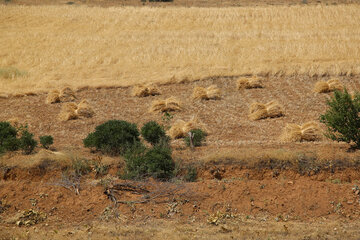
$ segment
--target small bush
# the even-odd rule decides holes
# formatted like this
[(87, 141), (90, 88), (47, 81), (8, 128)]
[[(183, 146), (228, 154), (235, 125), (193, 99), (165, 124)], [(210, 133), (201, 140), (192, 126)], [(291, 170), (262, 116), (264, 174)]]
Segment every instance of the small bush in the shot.
[(353, 99), (346, 89), (342, 92), (336, 90), (332, 98), (326, 102), (329, 107), (325, 114), (320, 116), (320, 121), (327, 126), (327, 133), (324, 135), (331, 139), (339, 142), (341, 141), (349, 143), (354, 143), (356, 148), (360, 148), (360, 95), (358, 92)]
[[(207, 134), (202, 130), (200, 129), (194, 129), (190, 131), (193, 135), (193, 143), (194, 147), (201, 146), (202, 146)], [(184, 139), (186, 146), (190, 147), (190, 138), (188, 134)]]
[(27, 154), (31, 154), (37, 145), (37, 141), (33, 139), (33, 137), (34, 135), (26, 130), (23, 130), (21, 136), (19, 140), (20, 142), (20, 147), (26, 155)]
[(168, 179), (172, 177), (173, 176), (173, 172), (175, 168), (175, 163), (172, 158), (171, 153), (171, 149), (166, 145), (159, 145), (155, 146), (151, 149), (147, 151), (144, 157), (145, 157), (145, 161), (147, 165), (148, 170), (148, 174), (155, 178), (160, 179)]
[(99, 177), (103, 176), (107, 174), (109, 170), (109, 165), (105, 165), (99, 162), (98, 162), (94, 164), (95, 176), (95, 177)]
[(138, 143), (129, 150), (128, 150), (124, 156), (125, 162), (126, 163), (125, 172), (121, 177), (127, 179), (141, 179), (147, 176), (147, 167), (144, 158), (145, 153), (147, 149), (143, 144), (139, 143)]
[(184, 180), (188, 182), (195, 182), (197, 178), (197, 170), (196, 168), (192, 166), (188, 166), (187, 169), (186, 173), (184, 177)]
[(123, 154), (134, 145), (139, 142), (139, 132), (136, 125), (125, 121), (115, 120), (110, 120), (96, 127), (95, 132), (91, 133), (83, 140), (84, 146), (90, 148), (94, 148), (106, 154), (114, 155)]
[(0, 122), (0, 152), (12, 151), (16, 151), (19, 147), (19, 140), (16, 138), (17, 134), (17, 130), (8, 122)]
[(86, 159), (78, 158), (74, 158), (72, 161), (72, 167), (76, 175), (76, 176), (80, 176), (88, 174), (91, 170), (91, 167), (89, 161)]
[(158, 144), (161, 140), (168, 140), (168, 138), (166, 135), (165, 131), (162, 126), (161, 126), (157, 123), (154, 121), (149, 121), (151, 122), (147, 122), (141, 129), (141, 134), (147, 142), (152, 143), (150, 144), (154, 145)]
[(171, 150), (168, 145), (164, 144), (159, 144), (150, 149), (148, 149), (142, 145), (139, 145), (137, 148), (130, 151), (125, 155), (126, 167), (126, 172), (122, 177), (133, 179), (139, 179), (151, 176), (158, 179), (165, 180), (171, 178), (173, 174), (175, 168), (175, 164), (172, 158), (171, 154)]
[(41, 144), (43, 148), (48, 149), (50, 146), (51, 145), (53, 144), (53, 137), (49, 135), (44, 135), (46, 136), (41, 136), (39, 137), (40, 143)]

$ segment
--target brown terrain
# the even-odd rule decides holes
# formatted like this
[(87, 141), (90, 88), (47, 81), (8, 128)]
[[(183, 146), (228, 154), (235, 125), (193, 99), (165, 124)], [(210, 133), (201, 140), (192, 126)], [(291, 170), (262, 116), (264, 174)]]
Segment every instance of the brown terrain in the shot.
[[(236, 81), (239, 76), (217, 76), (191, 81), (173, 79), (158, 86), (162, 95), (139, 98), (131, 96), (132, 87), (88, 87), (75, 89), (76, 103), (86, 98), (95, 112), (94, 117), (63, 121), (57, 119), (63, 103), (45, 104), (47, 93), (34, 91), (27, 94), (0, 94), (0, 121), (10, 121), (25, 125), (35, 136), (52, 135), (55, 141), (49, 151), (38, 146), (33, 154), (25, 155), (20, 152), (6, 153), (0, 156), (0, 240), (21, 239), (232, 239), (360, 239), (360, 151), (352, 149), (349, 144), (333, 142), (325, 138), (315, 142), (286, 142), (279, 140), (286, 123), (302, 124), (309, 121), (319, 122), (319, 117), (327, 108), (326, 102), (332, 93), (314, 93), (313, 88), (317, 81), (331, 79), (325, 72), (323, 76), (267, 74), (259, 77), (263, 83), (263, 88), (236, 90)], [(140, 127), (151, 119), (169, 127), (178, 120), (188, 121), (195, 116), (209, 132), (205, 145), (194, 149), (187, 148), (182, 139), (171, 140), (172, 156), (176, 163), (176, 176), (168, 182), (162, 182), (151, 179), (144, 181), (121, 180), (120, 176), (124, 169), (125, 163), (121, 157), (106, 156), (83, 147), (83, 139), (99, 125), (111, 119), (124, 120), (135, 123)], [(242, 1), (230, 0), (175, 0), (171, 3), (142, 2), (137, 0), (118, 1), (114, 0), (61, 1), (55, 0), (9, 0), (0, 4), (17, 5), (82, 5), (106, 7), (123, 6), (142, 6), (231, 7), (279, 5), (320, 5), (357, 4), (355, 0), (328, 0), (320, 1), (282, 0)], [(253, 121), (248, 118), (250, 104), (254, 102), (266, 103), (274, 99), (284, 107), (284, 116)], [(166, 120), (164, 114), (149, 112), (152, 101), (174, 97), (181, 102), (181, 111), (171, 113), (171, 119)], [(221, 90), (221, 98), (217, 100), (192, 100), (193, 89), (198, 86), (207, 87), (214, 84)], [(360, 76), (355, 74), (340, 74), (339, 79), (350, 92), (360, 91)], [(90, 164), (91, 172), (82, 174), (78, 179), (70, 173), (83, 158)], [(197, 169), (197, 179), (193, 182), (184, 181), (189, 166)], [(97, 166), (109, 166), (106, 174), (97, 174)]]
[[(83, 118), (62, 122), (57, 119), (62, 103), (45, 104), (46, 94), (33, 94), (29, 96), (12, 96), (0, 100), (0, 121), (14, 119), (23, 124), (27, 124), (30, 131), (37, 137), (41, 135), (52, 135), (55, 139), (52, 151), (37, 149), (35, 154), (28, 156), (17, 153), (6, 154), (1, 158), (0, 193), (0, 216), (1, 224), (0, 239), (48, 239), (87, 238), (96, 239), (104, 235), (108, 239), (200, 239), (204, 238), (217, 239), (265, 239), (357, 239), (359, 235), (360, 196), (357, 187), (360, 175), (358, 170), (360, 157), (359, 151), (353, 151), (345, 144), (331, 142), (325, 139), (319, 142), (284, 143), (278, 139), (286, 123), (302, 123), (319, 118), (326, 108), (326, 100), (332, 94), (318, 94), (311, 91), (316, 81), (329, 78), (300, 76), (286, 77), (261, 77), (265, 88), (236, 90), (236, 77), (217, 77), (191, 82), (183, 81), (170, 83), (159, 86), (162, 95), (140, 98), (131, 96), (131, 88), (114, 88), (80, 89), (76, 91), (77, 102), (87, 98), (96, 113), (93, 118)], [(210, 132), (205, 145), (190, 151), (181, 140), (172, 140), (173, 156), (179, 166), (176, 178), (169, 182), (157, 182), (153, 180), (138, 182), (120, 180), (117, 176), (124, 166), (122, 158), (104, 156), (98, 153), (92, 153), (82, 145), (82, 140), (98, 125), (110, 119), (120, 119), (136, 123), (139, 127), (151, 120), (170, 125), (178, 119), (188, 120), (195, 114)], [(100, 177), (91, 172), (77, 181), (66, 176), (64, 171), (73, 159), (84, 158), (111, 166), (108, 175)], [(248, 119), (249, 104), (253, 102), (266, 102), (276, 100), (285, 107), (284, 117), (252, 121)], [(175, 96), (182, 104), (182, 111), (172, 113), (173, 118), (169, 123), (163, 120), (163, 114), (148, 112), (153, 100), (166, 98)], [(215, 84), (221, 89), (221, 100), (192, 100), (191, 95), (195, 86), (207, 86)], [(31, 227), (12, 227), (23, 223), (18, 222), (23, 211), (30, 209), (46, 215), (46, 219)], [(197, 167), (198, 177), (196, 182), (183, 182), (183, 177), (189, 165)], [(339, 78), (348, 89), (359, 90), (359, 76)], [(116, 197), (117, 204), (103, 192), (107, 189), (113, 189), (112, 196)], [(122, 188), (116, 190), (114, 186), (127, 186), (131, 190)]]

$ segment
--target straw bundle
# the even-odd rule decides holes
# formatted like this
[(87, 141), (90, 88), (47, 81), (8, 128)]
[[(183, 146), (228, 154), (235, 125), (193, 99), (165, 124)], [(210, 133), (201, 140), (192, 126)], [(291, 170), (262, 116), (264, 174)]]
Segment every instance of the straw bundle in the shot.
[(59, 96), (60, 94), (58, 90), (53, 90), (49, 92), (46, 99), (46, 104), (48, 104), (59, 103), (60, 101), (60, 96)]
[(70, 102), (75, 101), (76, 97), (74, 92), (71, 88), (67, 87), (65, 88), (63, 88), (60, 92), (59, 97), (61, 102)]
[(253, 103), (252, 105), (251, 103), (249, 117), (252, 120), (258, 120), (263, 119), (268, 117), (267, 112), (265, 104), (257, 103)]
[(168, 135), (173, 139), (181, 138), (186, 136), (190, 130), (199, 128), (208, 133), (209, 132), (203, 123), (196, 117), (192, 117), (188, 122), (186, 122), (182, 120), (177, 120), (168, 131), (167, 134)]
[(315, 84), (314, 91), (314, 92), (321, 93), (326, 93), (331, 92), (337, 90), (338, 90), (342, 91), (344, 88), (341, 82), (337, 79), (332, 79), (326, 82), (324, 81), (319, 81)]
[(180, 111), (181, 109), (181, 105), (180, 101), (173, 97), (170, 97), (170, 98), (163, 100), (156, 100), (152, 102), (152, 105), (150, 109), (150, 112), (163, 112), (176, 111)]
[(83, 99), (78, 105), (76, 111), (75, 111), (78, 116), (86, 117), (88, 118), (92, 117), (95, 113), (93, 109), (89, 103), (86, 99)]
[(288, 124), (286, 125), (282, 135), (281, 136), (281, 140), (291, 142), (312, 141), (320, 141), (322, 138), (321, 130), (319, 126), (316, 122), (311, 121), (306, 123), (301, 126), (296, 124)]
[(276, 101), (272, 101), (266, 104), (265, 105), (268, 117), (272, 118), (279, 117), (283, 116), (283, 107)]
[(221, 92), (219, 88), (218, 89), (216, 85), (212, 85), (207, 88), (199, 87), (195, 87), (192, 95), (193, 99), (207, 100), (214, 99), (212, 100), (220, 99)]
[(159, 95), (161, 94), (159, 90), (156, 85), (150, 84), (148, 85), (142, 85), (134, 86), (132, 90), (132, 96), (140, 97), (144, 97), (151, 96)]
[(260, 88), (264, 87), (263, 86), (261, 81), (257, 77), (253, 77), (251, 78), (239, 78), (237, 81), (237, 88), (238, 90), (243, 89)]
[(249, 112), (249, 118), (252, 120), (258, 120), (268, 118), (273, 118), (283, 116), (283, 108), (279, 103), (275, 101), (271, 101), (271, 102), (265, 104), (254, 102), (256, 103), (251, 104)]
[(76, 103), (70, 102), (69, 103), (65, 103), (62, 107), (59, 116), (58, 116), (60, 121), (66, 121), (79, 118), (78, 117), (78, 114), (76, 113), (77, 107)]

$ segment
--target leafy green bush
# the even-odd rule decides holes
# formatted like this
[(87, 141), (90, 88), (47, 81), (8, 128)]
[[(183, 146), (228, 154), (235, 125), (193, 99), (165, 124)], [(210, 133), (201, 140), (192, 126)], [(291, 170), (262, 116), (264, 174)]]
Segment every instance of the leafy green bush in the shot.
[[(203, 130), (199, 129), (194, 129), (190, 131), (193, 135), (193, 145), (194, 147), (201, 146), (203, 145), (203, 141), (204, 142), (207, 135)], [(189, 147), (191, 145), (190, 142), (190, 137), (187, 135), (184, 139), (185, 144)]]
[(41, 136), (39, 137), (40, 143), (41, 144), (43, 148), (48, 149), (50, 146), (51, 145), (53, 144), (53, 137), (49, 135), (44, 135), (46, 136)]
[(125, 121), (115, 120), (109, 120), (103, 124), (96, 126), (95, 132), (91, 133), (83, 140), (84, 146), (89, 148), (93, 148), (107, 154), (114, 155), (123, 154), (135, 144), (140, 141), (139, 136), (140, 135), (136, 125)]
[(349, 143), (354, 143), (356, 148), (360, 148), (360, 95), (358, 92), (353, 99), (346, 89), (343, 92), (335, 91), (334, 95), (331, 99), (327, 101), (328, 108), (325, 114), (320, 116), (320, 121), (327, 126), (327, 131), (326, 136), (331, 139), (339, 142), (341, 141)]
[(173, 172), (175, 168), (175, 164), (172, 158), (171, 154), (171, 150), (169, 146), (165, 144), (160, 144), (148, 149), (144, 145), (139, 145), (135, 148), (125, 154), (126, 168), (126, 172), (123, 177), (131, 179), (139, 179), (151, 176), (155, 178), (165, 180), (170, 178), (173, 176)]
[(17, 134), (17, 130), (8, 122), (0, 122), (0, 154), (1, 152), (12, 151), (16, 151), (19, 147), (19, 140), (16, 138)]
[(33, 137), (34, 135), (26, 130), (23, 130), (21, 136), (19, 140), (20, 142), (20, 147), (26, 155), (27, 154), (31, 154), (37, 145), (37, 141), (33, 139)]
[(153, 145), (160, 143), (160, 141), (164, 140), (168, 141), (168, 137), (166, 135), (165, 131), (162, 126), (160, 126), (157, 122), (153, 121), (149, 121), (151, 122), (147, 122), (141, 129), (141, 134), (147, 142), (151, 143)]

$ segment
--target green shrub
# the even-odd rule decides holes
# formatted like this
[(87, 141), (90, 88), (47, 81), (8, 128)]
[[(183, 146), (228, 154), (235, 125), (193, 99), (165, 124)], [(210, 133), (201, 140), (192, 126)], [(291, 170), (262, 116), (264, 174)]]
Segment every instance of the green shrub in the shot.
[(50, 146), (51, 145), (53, 144), (53, 137), (49, 135), (44, 135), (46, 136), (41, 136), (39, 137), (40, 143), (41, 144), (43, 148), (48, 149)]
[(33, 139), (33, 137), (34, 135), (26, 130), (23, 130), (21, 136), (19, 140), (20, 142), (20, 147), (26, 155), (27, 154), (31, 154), (37, 145), (37, 141)]
[(171, 154), (171, 150), (169, 146), (165, 144), (160, 144), (148, 149), (144, 145), (140, 145), (128, 152), (125, 156), (126, 168), (126, 172), (123, 177), (131, 179), (140, 179), (151, 176), (152, 177), (163, 180), (169, 179), (173, 176), (173, 172), (175, 168), (175, 164), (172, 158)]
[(17, 134), (17, 130), (8, 122), (0, 122), (0, 152), (12, 151), (16, 151), (19, 147), (19, 140), (16, 138)]
[[(194, 147), (201, 146), (202, 146), (207, 134), (202, 130), (200, 129), (194, 129), (190, 131), (193, 135), (193, 143)], [(184, 139), (186, 146), (190, 146), (190, 137), (187, 135)]]
[(171, 150), (169, 146), (165, 145), (156, 145), (151, 149), (147, 151), (144, 157), (147, 165), (148, 170), (148, 174), (155, 178), (160, 179), (168, 179), (172, 177), (174, 169), (175, 169), (175, 163), (172, 158), (171, 154)]
[(115, 120), (110, 120), (96, 127), (95, 132), (91, 133), (83, 140), (84, 146), (90, 148), (94, 148), (106, 154), (114, 155), (123, 154), (135, 144), (139, 142), (139, 132), (136, 125), (125, 121)]
[(320, 121), (327, 126), (327, 131), (326, 136), (331, 139), (339, 142), (341, 141), (349, 143), (354, 143), (356, 148), (360, 148), (360, 95), (358, 92), (353, 99), (346, 89), (343, 92), (335, 91), (334, 95), (331, 99), (327, 101), (328, 108), (325, 114), (320, 116)]
[(168, 137), (166, 135), (165, 131), (162, 126), (160, 126), (157, 122), (153, 121), (149, 121), (151, 122), (147, 122), (141, 129), (141, 134), (147, 142), (151, 143), (153, 145), (160, 143), (160, 141), (164, 140), (168, 141)]
[(184, 180), (188, 182), (195, 182), (197, 178), (197, 170), (196, 168), (192, 166), (188, 166), (187, 169), (186, 173), (184, 177)]

